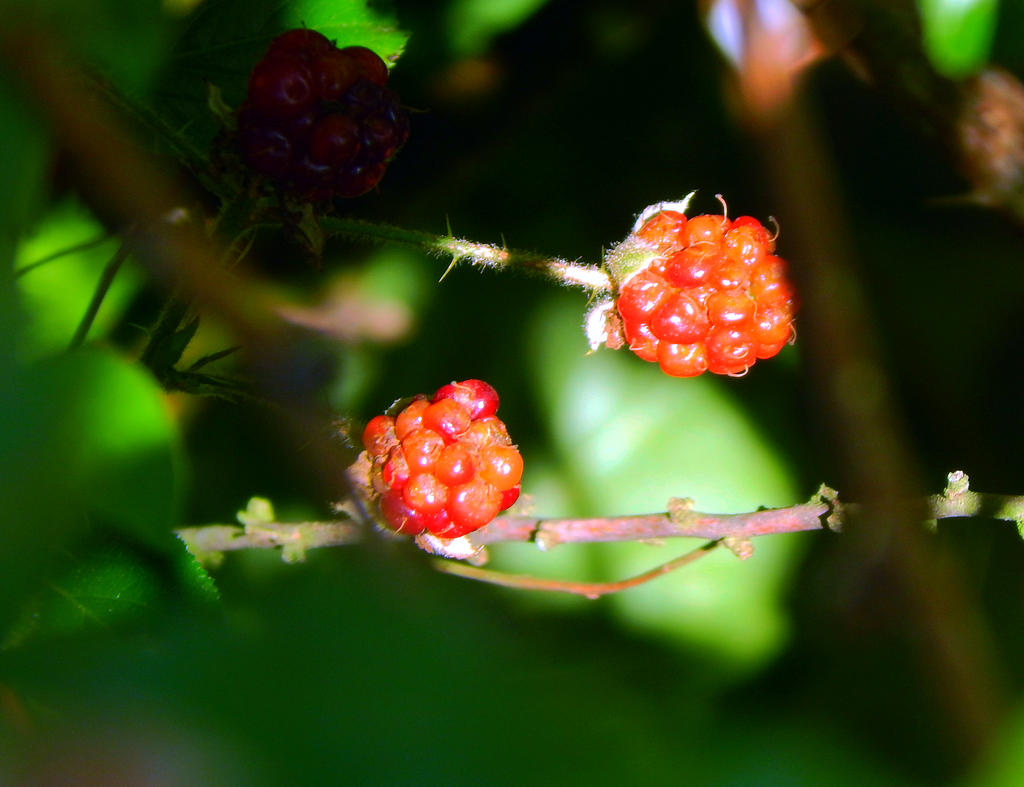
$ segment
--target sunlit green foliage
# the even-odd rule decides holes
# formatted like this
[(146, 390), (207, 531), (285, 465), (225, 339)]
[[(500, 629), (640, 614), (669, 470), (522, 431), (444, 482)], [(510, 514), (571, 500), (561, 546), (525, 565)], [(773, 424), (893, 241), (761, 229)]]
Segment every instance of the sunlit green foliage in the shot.
[(925, 48), (936, 68), (952, 77), (964, 77), (975, 73), (987, 62), (995, 32), (999, 0), (918, 0), (922, 18)]

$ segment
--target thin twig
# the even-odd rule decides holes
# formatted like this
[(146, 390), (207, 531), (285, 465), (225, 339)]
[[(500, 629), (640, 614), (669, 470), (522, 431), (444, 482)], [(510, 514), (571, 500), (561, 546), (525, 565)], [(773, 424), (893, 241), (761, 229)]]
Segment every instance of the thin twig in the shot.
[(561, 592), (585, 596), (589, 599), (596, 599), (603, 595), (618, 592), (638, 586), (691, 563), (709, 553), (722, 544), (721, 540), (713, 540), (676, 558), (640, 574), (623, 580), (611, 582), (576, 582), (547, 579), (525, 575), (512, 574), (480, 568), (452, 560), (434, 560), (433, 565), (440, 572), (497, 585), (525, 590), (538, 590), (552, 592)]
[(299, 543), (305, 548), (347, 545), (364, 540), (364, 530), (351, 522), (335, 521), (310, 521), (289, 523), (270, 522), (244, 526), (224, 524), (182, 528), (176, 532), (192, 553), (198, 556), (227, 551), (258, 548), (272, 549)]

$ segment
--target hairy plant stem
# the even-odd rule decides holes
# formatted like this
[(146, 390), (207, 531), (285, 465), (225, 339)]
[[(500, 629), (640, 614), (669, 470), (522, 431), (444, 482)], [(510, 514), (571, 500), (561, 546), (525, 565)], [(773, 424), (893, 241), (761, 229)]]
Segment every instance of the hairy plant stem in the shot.
[(579, 287), (592, 293), (611, 292), (612, 284), (604, 270), (597, 266), (548, 256), (534, 252), (519, 250), (457, 238), (450, 234), (440, 235), (355, 219), (327, 217), (319, 221), (326, 236), (338, 235), (357, 240), (392, 243), (412, 247), (434, 256), (451, 256), (452, 262), (445, 274), (453, 267), (463, 261), (479, 267), (502, 270), (515, 269), (541, 276), (567, 286)]

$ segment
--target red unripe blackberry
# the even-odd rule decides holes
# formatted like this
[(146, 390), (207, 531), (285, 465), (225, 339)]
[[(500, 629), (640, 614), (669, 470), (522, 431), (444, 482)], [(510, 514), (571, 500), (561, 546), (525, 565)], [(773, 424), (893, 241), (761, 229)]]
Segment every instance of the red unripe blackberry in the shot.
[(744, 373), (756, 360), (776, 355), (793, 338), (794, 291), (786, 276), (786, 263), (774, 254), (776, 240), (759, 221), (744, 215), (731, 222), (725, 215), (702, 215), (687, 219), (680, 210), (664, 209), (663, 205), (686, 207), (680, 203), (662, 203), (645, 211), (626, 240), (611, 250), (605, 262), (617, 288), (616, 307), (621, 324), (621, 335), (632, 351), (646, 361), (657, 362), (666, 373), (675, 376), (697, 376), (705, 371), (735, 375)]
[(416, 535), (422, 533), (425, 529), (418, 512), (405, 502), (403, 495), (400, 491), (390, 490), (381, 495), (379, 502), (381, 514), (395, 532)]
[(434, 431), (442, 436), (446, 443), (453, 443), (468, 429), (472, 420), (469, 413), (465, 407), (452, 399), (444, 398), (430, 404), (423, 412), (422, 424), (426, 428)]
[(787, 303), (794, 300), (793, 288), (786, 278), (786, 262), (777, 256), (770, 256), (751, 274), (751, 293), (761, 302), (768, 303), (772, 302)]
[(420, 473), (410, 477), (402, 492), (404, 501), (417, 512), (431, 514), (443, 509), (448, 504), (449, 487), (431, 473)]
[(395, 422), (392, 417), (385, 415), (377, 415), (367, 423), (362, 435), (362, 443), (372, 458), (385, 455), (398, 441), (395, 431)]
[(775, 237), (771, 235), (765, 227), (756, 218), (749, 216), (740, 216), (732, 221), (733, 230), (744, 226), (750, 228), (753, 232), (757, 242), (760, 245), (769, 253), (774, 253), (775, 249)]
[(450, 485), (459, 485), (467, 482), (475, 475), (476, 471), (470, 451), (463, 445), (458, 442), (445, 446), (434, 465), (434, 474), (444, 483)]
[(792, 332), (790, 315), (783, 305), (769, 304), (757, 313), (755, 323), (752, 328), (751, 333), (752, 338), (758, 343), (758, 357), (770, 357), (776, 353), (768, 353), (769, 348), (780, 347), (788, 341)]
[(701, 215), (688, 220), (686, 226), (679, 236), (686, 246), (692, 246), (701, 243), (719, 244), (730, 223), (726, 216), (708, 215)]
[(757, 310), (757, 304), (753, 297), (739, 289), (717, 290), (709, 295), (705, 304), (708, 318), (713, 325), (737, 328), (744, 326), (752, 320)]
[(444, 438), (438, 433), (424, 428), (411, 431), (402, 441), (403, 454), (412, 472), (428, 472), (432, 470), (445, 444)]
[(687, 219), (683, 213), (670, 210), (664, 210), (659, 212), (641, 227), (636, 233), (637, 237), (654, 244), (667, 247), (671, 245), (671, 239), (679, 235), (685, 227)]
[(377, 463), (380, 467), (380, 478), (385, 487), (399, 491), (403, 489), (411, 475), (410, 469), (403, 450), (400, 446), (396, 446), (389, 453), (386, 461), (382, 463)]
[(669, 296), (665, 302), (661, 304), (651, 318), (650, 323), (652, 333), (664, 342), (686, 344), (701, 340), (708, 332), (708, 315), (703, 307), (686, 292), (678, 291)]
[(503, 422), (495, 416), (483, 416), (472, 423), (461, 438), (461, 442), (479, 451), (491, 444), (511, 444), (506, 428)]
[(763, 261), (764, 257), (770, 253), (766, 230), (758, 224), (756, 228), (748, 224), (738, 225), (734, 222), (732, 230), (724, 237), (723, 248), (724, 256), (728, 259), (750, 267), (754, 267)]
[(649, 268), (638, 273), (630, 282), (629, 289), (623, 289), (618, 300), (618, 309), (621, 316), (627, 321), (639, 323), (648, 323), (653, 314), (667, 301), (672, 297), (672, 290), (664, 278)]
[(516, 503), (521, 493), (521, 485), (517, 483), (517, 485), (503, 492), (500, 503), (500, 510), (502, 511), (506, 510)]
[(386, 63), (371, 50), (357, 45), (338, 49), (321, 34), (303, 28), (283, 33), (272, 41), (264, 57), (254, 66), (249, 79), (247, 100), (237, 117), (238, 148), (244, 163), (278, 187), (308, 201), (323, 201), (336, 196), (351, 197), (366, 193), (379, 182), (393, 156), (409, 137), (408, 117), (395, 94), (386, 87), (388, 72)]
[(447, 509), (451, 520), (451, 527), (445, 537), (455, 537), (464, 535), (486, 525), (500, 512), (501, 494), (496, 488), (481, 477), (478, 476), (470, 481), (453, 489)]
[(479, 529), (516, 502), (520, 494), (523, 463), (520, 453), (512, 443), (503, 422), (497, 418), (498, 396), (492, 387), (477, 379), (443, 385), (431, 399), (416, 397), (394, 416), (384, 415), (372, 418), (363, 431), (363, 442), (371, 466), (370, 483), (378, 501), (382, 522), (396, 532), (416, 534), (426, 531), (443, 538), (455, 538)]
[(447, 507), (440, 509), (433, 513), (417, 512), (417, 519), (423, 526), (427, 532), (436, 535), (441, 535), (449, 531), (451, 527), (451, 522), (449, 513)]
[(630, 350), (645, 361), (653, 362), (658, 360), (658, 352), (660, 341), (653, 333), (649, 324), (645, 322), (628, 322), (624, 320), (624, 332)]
[(436, 392), (433, 401), (437, 402), (442, 399), (451, 399), (465, 407), (472, 420), (483, 418), (494, 415), (499, 407), (499, 398), (495, 389), (486, 382), (476, 379), (470, 379), (444, 385)]
[(652, 360), (657, 361), (664, 372), (672, 376), (681, 377), (692, 377), (701, 374), (708, 369), (707, 355), (704, 343), (678, 344), (666, 342), (660, 342), (655, 352), (655, 356)]
[(750, 280), (749, 271), (745, 265), (723, 258), (709, 276), (707, 283), (713, 290), (719, 291), (744, 288), (749, 287)]
[(416, 397), (412, 402), (401, 411), (395, 419), (395, 432), (399, 440), (404, 440), (409, 433), (414, 430), (422, 428), (423, 413), (430, 404), (430, 401), (424, 397)]
[(712, 273), (718, 266), (720, 259), (714, 246), (709, 244), (702, 245), (686, 248), (674, 254), (666, 260), (664, 267), (665, 271), (665, 277), (671, 285), (680, 288), (688, 288), (700, 286), (708, 282)]
[(517, 449), (510, 446), (498, 445), (491, 445), (480, 451), (480, 465), (479, 476), (502, 492), (518, 485), (522, 476), (523, 466), (522, 458)]
[(705, 343), (709, 371), (720, 374), (738, 374), (743, 372), (756, 361), (757, 346), (748, 333), (737, 329), (715, 328), (709, 333)]

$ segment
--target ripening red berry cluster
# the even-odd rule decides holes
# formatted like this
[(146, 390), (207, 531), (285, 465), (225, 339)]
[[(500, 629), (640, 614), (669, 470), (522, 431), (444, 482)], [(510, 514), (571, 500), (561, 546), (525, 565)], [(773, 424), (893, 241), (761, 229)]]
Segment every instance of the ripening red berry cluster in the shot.
[(671, 376), (690, 377), (709, 371), (719, 374), (742, 374), (758, 360), (775, 356), (793, 336), (794, 292), (786, 277), (786, 262), (774, 254), (774, 239), (759, 221), (746, 215), (732, 220), (723, 215), (701, 215), (689, 219), (678, 211), (664, 210), (654, 215), (635, 232), (636, 241), (655, 248), (657, 253), (651, 264), (628, 278), (620, 288), (616, 305), (630, 350), (648, 362), (657, 362), (663, 371)]
[(482, 527), (518, 500), (524, 460), (510, 439), (504, 423), (495, 416), (500, 401), (494, 388), (482, 381), (473, 379), (444, 385), (430, 398), (420, 395), (394, 417), (385, 414), (372, 418), (361, 436), (371, 463), (370, 479), (385, 523), (396, 532), (414, 535), (426, 532), (445, 538), (457, 538)]
[(338, 49), (322, 34), (306, 29), (294, 29), (277, 36), (249, 76), (247, 100), (238, 111), (238, 142), (240, 154), (249, 167), (302, 199), (319, 202), (335, 196), (353, 197), (367, 192), (381, 179), (391, 158), (408, 138), (409, 120), (395, 93), (387, 87), (388, 71), (383, 60), (366, 47), (354, 46)]

